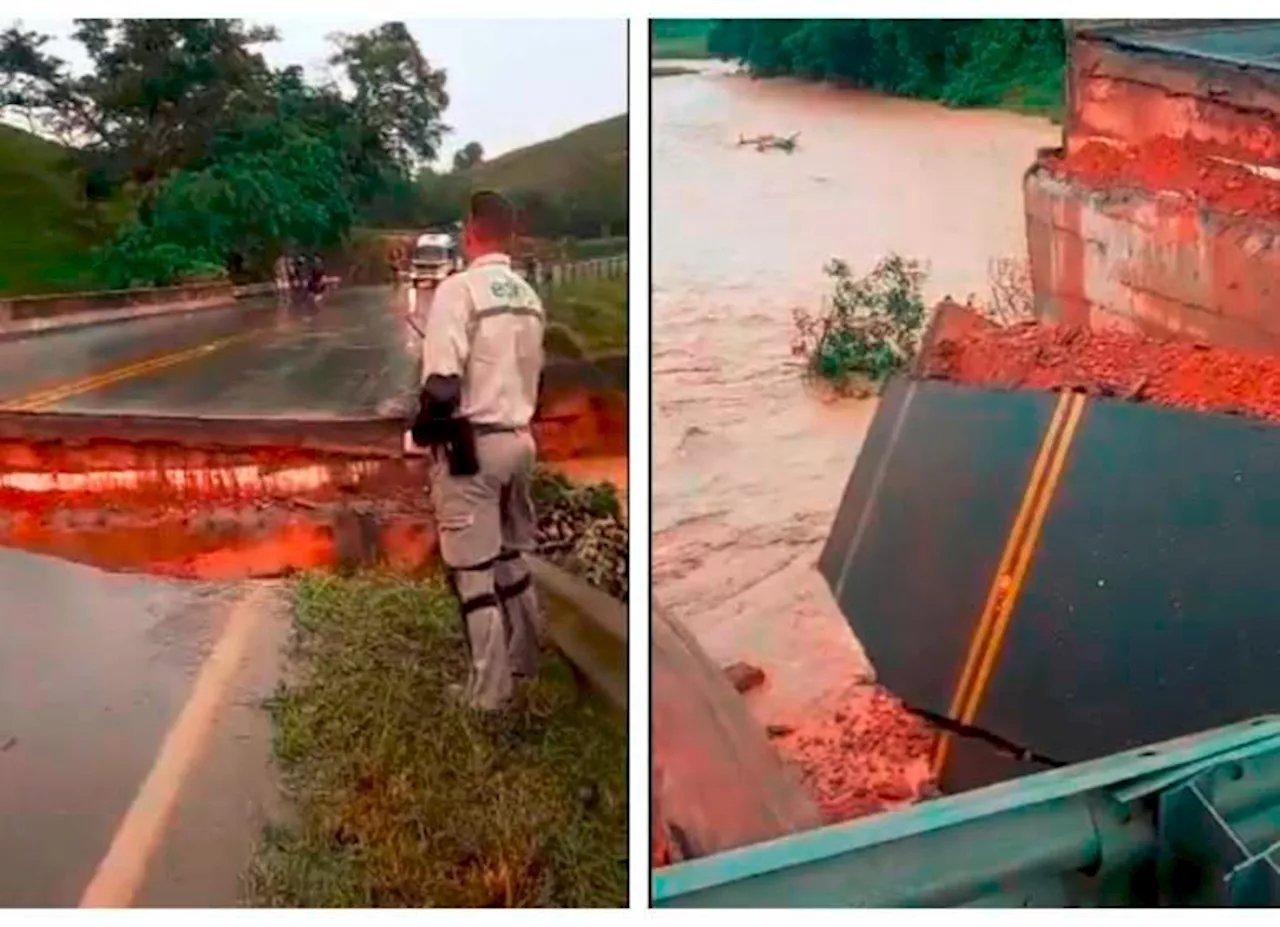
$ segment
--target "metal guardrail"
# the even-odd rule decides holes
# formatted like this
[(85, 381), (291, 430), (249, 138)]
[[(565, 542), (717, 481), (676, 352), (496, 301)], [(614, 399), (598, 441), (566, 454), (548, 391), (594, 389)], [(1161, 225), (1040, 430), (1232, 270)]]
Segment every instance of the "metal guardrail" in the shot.
[(540, 557), (530, 556), (528, 560), (536, 584), (542, 594), (547, 615), (548, 631), (551, 641), (582, 677), (615, 708), (626, 714), (628, 701), (627, 605)]
[(1271, 715), (919, 805), (913, 808), (805, 833), (657, 870), (653, 876), (653, 896), (657, 906), (732, 907), (1171, 907), (1255, 907), (1280, 905), (1280, 716)]

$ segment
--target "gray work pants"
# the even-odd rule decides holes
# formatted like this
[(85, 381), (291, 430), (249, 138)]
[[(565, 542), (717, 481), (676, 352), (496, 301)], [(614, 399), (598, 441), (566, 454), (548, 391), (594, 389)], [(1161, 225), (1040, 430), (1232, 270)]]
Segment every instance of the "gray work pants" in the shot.
[(529, 492), (535, 459), (535, 444), (529, 430), (480, 434), (476, 439), (479, 474), (462, 478), (451, 475), (443, 452), (433, 453), (430, 470), (432, 496), (439, 532), (441, 553), (459, 602), (470, 665), (466, 696), (470, 706), (490, 712), (505, 707), (513, 695), (517, 678), (536, 675), (539, 651), (537, 599), (523, 554), (536, 548), (536, 521)]

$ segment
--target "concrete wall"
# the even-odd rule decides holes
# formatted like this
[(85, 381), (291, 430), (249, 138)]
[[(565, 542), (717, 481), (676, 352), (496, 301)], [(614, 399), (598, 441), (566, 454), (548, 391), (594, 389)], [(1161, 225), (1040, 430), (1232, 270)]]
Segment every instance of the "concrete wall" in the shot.
[(1127, 145), (1141, 144), (1160, 137), (1193, 140), (1224, 156), (1251, 163), (1280, 167), (1280, 73), (1201, 59), (1124, 47), (1120, 38), (1083, 33), (1071, 39), (1068, 69), (1068, 110), (1066, 120), (1066, 144), (1070, 153), (1094, 138)]
[(1033, 168), (1024, 183), (1031, 270), (1037, 315), (1047, 320), (1090, 327), (1176, 334), (1211, 344), (1250, 349), (1280, 350), (1280, 218), (1260, 216), (1234, 217), (1199, 208), (1183, 200), (1135, 192), (1091, 190)]
[(120, 321), (173, 312), (183, 312), (228, 305), (236, 300), (236, 289), (228, 282), (213, 283), (161, 288), (63, 294), (0, 300), (0, 337), (11, 338), (70, 328)]
[[(1031, 276), (1037, 314), (1050, 321), (1178, 335), (1213, 344), (1271, 351), (1280, 350), (1280, 216), (1223, 213), (1195, 203), (1192, 194), (1131, 189), (1095, 189), (1053, 175), (1044, 151), (1024, 181)], [(1280, 167), (1280, 73), (1136, 47), (1123, 28), (1071, 31), (1064, 146), (1069, 156), (1092, 140), (1132, 149), (1161, 138), (1190, 143), (1198, 154), (1213, 154), (1260, 167)]]
[(211, 304), (231, 302), (234, 298), (234, 289), (228, 281), (184, 286), (144, 289), (62, 294), (17, 298), (0, 301), (0, 322), (21, 321), (56, 317), (90, 312), (172, 305), (193, 308)]

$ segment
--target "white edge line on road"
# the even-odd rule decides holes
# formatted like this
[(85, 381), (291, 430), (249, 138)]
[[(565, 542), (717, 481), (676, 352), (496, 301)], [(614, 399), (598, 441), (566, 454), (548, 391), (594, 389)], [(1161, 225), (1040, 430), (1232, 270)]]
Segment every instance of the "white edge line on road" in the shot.
[(234, 604), (219, 639), (202, 666), (189, 697), (175, 723), (169, 729), (153, 765), (134, 800), (118, 826), (110, 846), (80, 900), (80, 907), (114, 908), (130, 906), (144, 882), (152, 858), (162, 838), (185, 781), (204, 752), (219, 708), (246, 652), (252, 632), (279, 589), (275, 584), (255, 584)]

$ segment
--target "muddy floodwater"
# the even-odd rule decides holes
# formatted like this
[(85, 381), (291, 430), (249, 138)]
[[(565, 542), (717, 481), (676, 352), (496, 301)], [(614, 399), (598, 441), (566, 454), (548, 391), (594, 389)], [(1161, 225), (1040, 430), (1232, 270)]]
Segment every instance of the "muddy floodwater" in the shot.
[[(1061, 131), (1045, 120), (992, 111), (948, 111), (940, 106), (788, 81), (754, 81), (713, 65), (705, 73), (653, 80), (653, 322), (655, 594), (720, 663), (746, 659), (765, 668), (769, 681), (752, 706), (771, 721), (790, 721), (834, 700), (867, 675), (867, 663), (814, 566), (872, 415), (875, 401), (825, 402), (806, 389), (790, 350), (794, 308), (817, 309), (828, 288), (821, 267), (832, 257), (844, 258), (861, 274), (889, 251), (929, 262), (928, 297), (985, 297), (990, 261), (1026, 255), (1020, 179), (1039, 148), (1058, 145)], [(799, 145), (793, 154), (736, 146), (739, 135), (799, 133)]]

